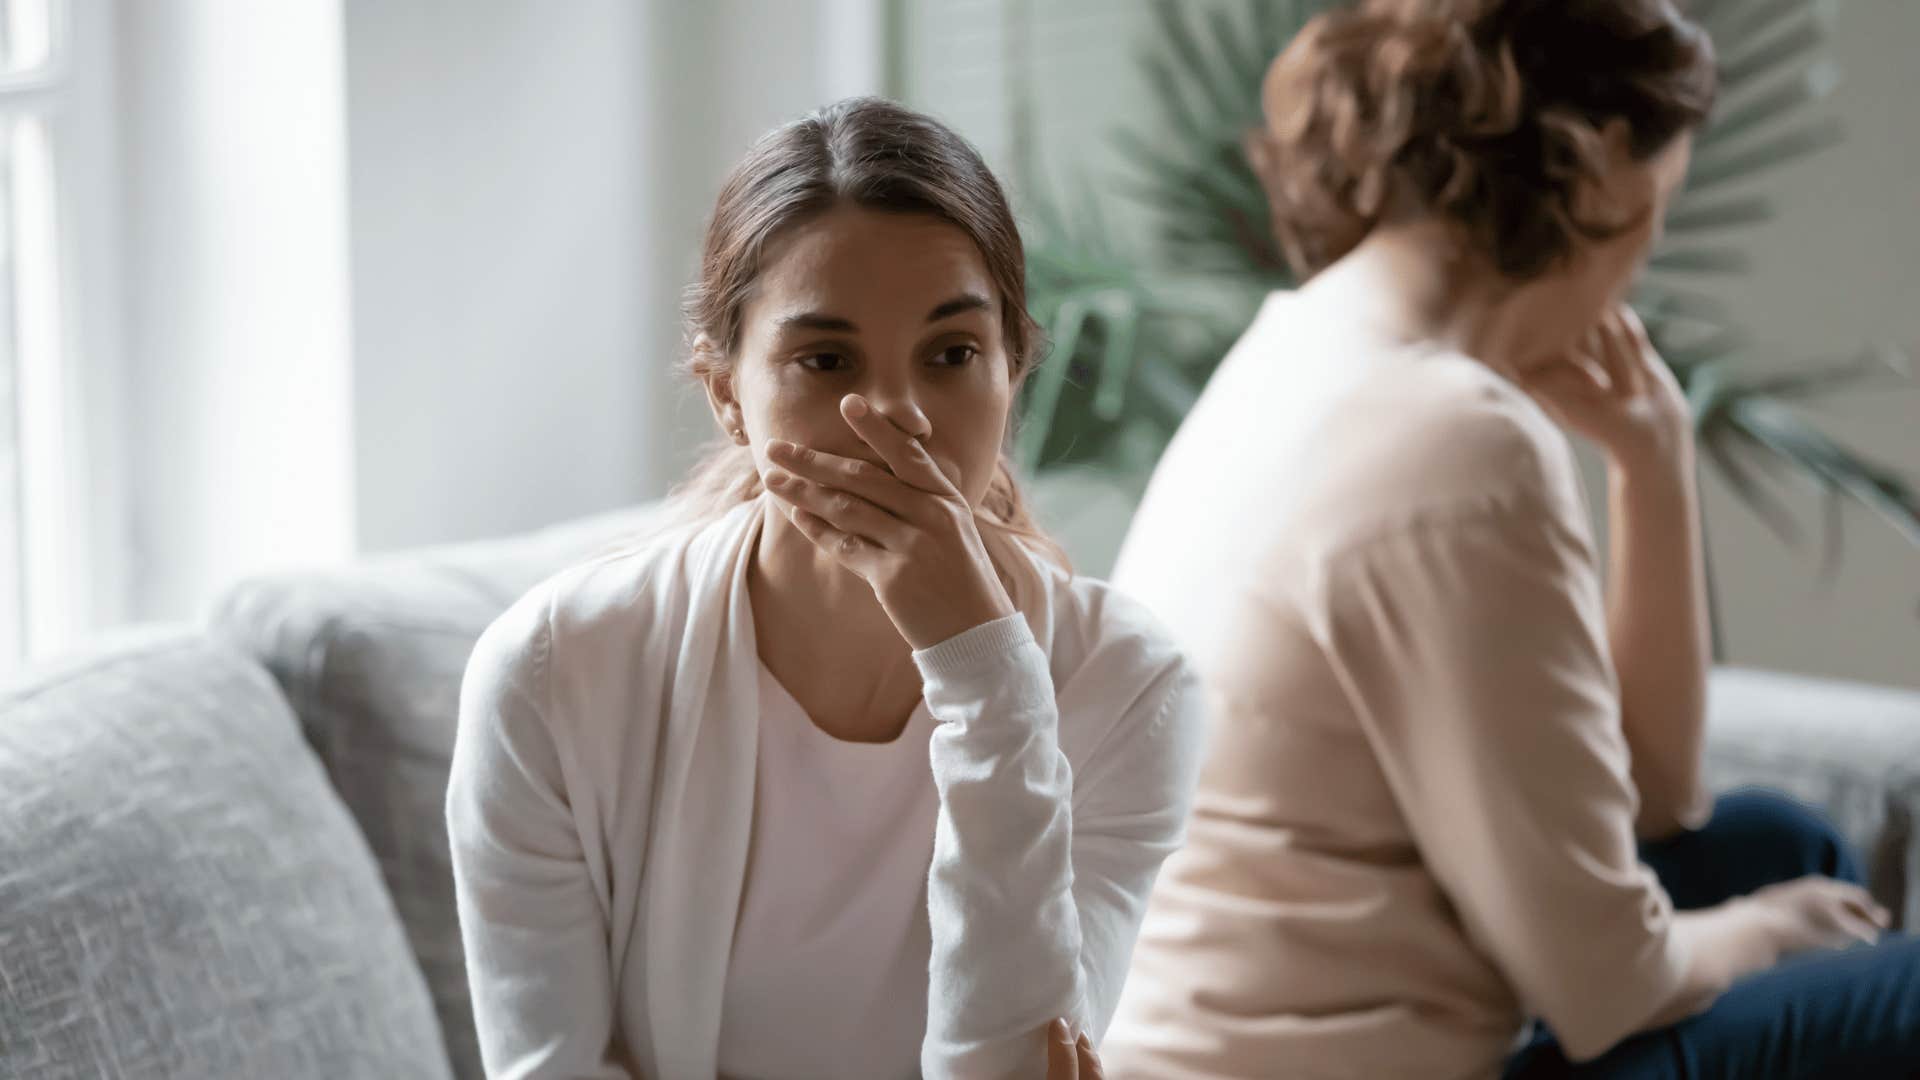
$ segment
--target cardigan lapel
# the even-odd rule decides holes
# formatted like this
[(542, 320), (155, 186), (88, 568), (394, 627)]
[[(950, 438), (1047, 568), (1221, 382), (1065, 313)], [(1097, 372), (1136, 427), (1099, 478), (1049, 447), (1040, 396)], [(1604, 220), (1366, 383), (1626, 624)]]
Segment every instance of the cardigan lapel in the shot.
[(653, 1058), (646, 1073), (653, 1080), (710, 1080), (716, 1075), (724, 988), (743, 884), (751, 827), (758, 738), (757, 653), (746, 574), (762, 518), (758, 500), (735, 510), (692, 542), (682, 561), (688, 606), (669, 700), (662, 703), (668, 731), (645, 872), (654, 882), (644, 921), (643, 951)]

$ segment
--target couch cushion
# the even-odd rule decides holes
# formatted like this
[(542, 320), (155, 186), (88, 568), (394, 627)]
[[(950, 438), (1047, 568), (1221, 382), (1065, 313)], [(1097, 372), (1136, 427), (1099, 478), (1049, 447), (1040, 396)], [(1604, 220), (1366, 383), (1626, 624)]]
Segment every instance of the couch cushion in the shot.
[(1896, 926), (1910, 930), (1920, 926), (1920, 836), (1915, 827), (1920, 814), (1920, 693), (1836, 680), (1726, 667), (1713, 674), (1704, 776), (1717, 791), (1754, 784), (1789, 793), (1821, 809), (1861, 852), (1871, 890), (1895, 914)]
[(365, 843), (298, 731), (297, 722), (266, 672), (246, 658), (188, 631), (144, 635), (35, 673), (0, 695), (0, 1076), (56, 1080), (104, 1077), (435, 1078), (449, 1075), (431, 1002)]
[(336, 787), (368, 838), (433, 994), (456, 1076), (471, 1080), (482, 1077), (456, 913), (444, 808), (461, 678), (473, 646), (487, 625), (537, 582), (621, 540), (645, 534), (659, 518), (657, 508), (641, 507), (516, 537), (383, 556), (333, 570), (260, 578), (234, 587), (215, 608), (214, 630), (262, 662), (280, 682)]

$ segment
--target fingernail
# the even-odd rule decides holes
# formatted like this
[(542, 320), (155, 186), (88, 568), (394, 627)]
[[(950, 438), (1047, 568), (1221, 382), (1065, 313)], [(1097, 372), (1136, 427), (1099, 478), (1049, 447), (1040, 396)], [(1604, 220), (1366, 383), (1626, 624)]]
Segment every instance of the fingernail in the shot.
[(788, 484), (791, 478), (788, 474), (774, 469), (766, 475), (766, 482), (769, 487), (780, 488)]
[(852, 417), (861, 417), (867, 414), (868, 407), (864, 399), (856, 395), (849, 395), (844, 401), (844, 407), (846, 414)]
[(1064, 1043), (1073, 1041), (1067, 1022), (1064, 1018), (1057, 1018), (1052, 1022), (1051, 1029), (1052, 1037), (1056, 1040)]
[(771, 440), (766, 444), (769, 455), (788, 456), (796, 449), (795, 444), (782, 440)]
[(1087, 1033), (1082, 1032), (1077, 1041), (1078, 1046), (1082, 1049), (1091, 1049), (1091, 1042)]

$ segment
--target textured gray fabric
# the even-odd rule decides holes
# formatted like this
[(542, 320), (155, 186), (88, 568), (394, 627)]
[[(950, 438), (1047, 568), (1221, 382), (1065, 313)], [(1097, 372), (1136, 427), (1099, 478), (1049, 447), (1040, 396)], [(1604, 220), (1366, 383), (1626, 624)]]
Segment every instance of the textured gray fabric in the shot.
[[(443, 805), (461, 675), (475, 639), (490, 621), (540, 579), (623, 538), (644, 534), (659, 518), (658, 507), (643, 507), (525, 536), (374, 559), (332, 572), (269, 578), (242, 584), (227, 595), (214, 615), (215, 630), (266, 664), (280, 682), (335, 784), (368, 838), (432, 990), (455, 1073), (464, 1080), (481, 1078), (453, 900)], [(1920, 799), (1912, 768), (1920, 759), (1920, 695), (1729, 669), (1716, 674), (1708, 757), (1708, 778), (1718, 789), (1756, 783), (1793, 793), (1826, 809), (1869, 856), (1876, 891), (1913, 925), (1920, 925), (1920, 862), (1912, 824)]]
[(1900, 927), (1920, 927), (1920, 839), (1914, 830), (1920, 811), (1920, 693), (1845, 682), (1739, 669), (1717, 670), (1712, 686), (1706, 776), (1716, 790), (1755, 784), (1786, 792), (1821, 808), (1862, 852), (1872, 890), (1893, 911)]
[(434, 998), (454, 1072), (464, 1080), (482, 1077), (454, 901), (444, 808), (461, 677), (474, 644), (487, 625), (538, 581), (621, 540), (646, 533), (659, 518), (651, 506), (585, 520), (523, 537), (431, 549), (366, 561), (334, 571), (264, 578), (236, 586), (216, 607), (213, 630), (262, 662), (279, 681), (342, 798), (357, 819), (374, 852)]
[(0, 695), (0, 1078), (88, 1078), (435, 1078), (449, 1075), (429, 997), (368, 851), (267, 674), (244, 657), (191, 632), (173, 631), (118, 644), (34, 674)]

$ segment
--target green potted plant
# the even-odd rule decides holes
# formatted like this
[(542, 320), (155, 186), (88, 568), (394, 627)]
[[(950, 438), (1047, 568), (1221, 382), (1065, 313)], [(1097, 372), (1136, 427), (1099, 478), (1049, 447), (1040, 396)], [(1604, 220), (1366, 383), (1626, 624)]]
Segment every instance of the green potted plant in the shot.
[[(1054, 350), (1025, 388), (1015, 454), (1042, 481), (1063, 470), (1090, 470), (1136, 495), (1161, 449), (1265, 294), (1295, 284), (1270, 229), (1266, 198), (1241, 149), (1243, 134), (1261, 122), (1258, 90), (1269, 62), (1328, 0), (1154, 0), (1155, 33), (1138, 57), (1163, 117), (1151, 136), (1130, 128), (1113, 135), (1137, 174), (1126, 193), (1153, 209), (1152, 240), (1143, 250), (1124, 250), (1111, 239), (1099, 196), (1088, 187), (1032, 203), (1029, 269), (1032, 308), (1050, 332)], [(1633, 302), (1693, 402), (1703, 455), (1746, 505), (1783, 539), (1798, 538), (1795, 522), (1778, 495), (1778, 484), (1802, 480), (1818, 485), (1829, 501), (1827, 552), (1833, 553), (1838, 506), (1857, 502), (1920, 544), (1920, 497), (1899, 473), (1840, 444), (1795, 409), (1800, 402), (1903, 369), (1905, 354), (1886, 346), (1860, 348), (1842, 360), (1810, 363), (1786, 374), (1752, 374), (1750, 342), (1701, 282), (1747, 268), (1742, 233), (1776, 214), (1765, 194), (1728, 193), (1787, 164), (1833, 146), (1842, 136), (1838, 121), (1811, 108), (1834, 87), (1834, 73), (1819, 59), (1826, 32), (1819, 0), (1697, 0), (1692, 9), (1713, 34), (1721, 58), (1722, 104), (1697, 139), (1693, 171)]]

